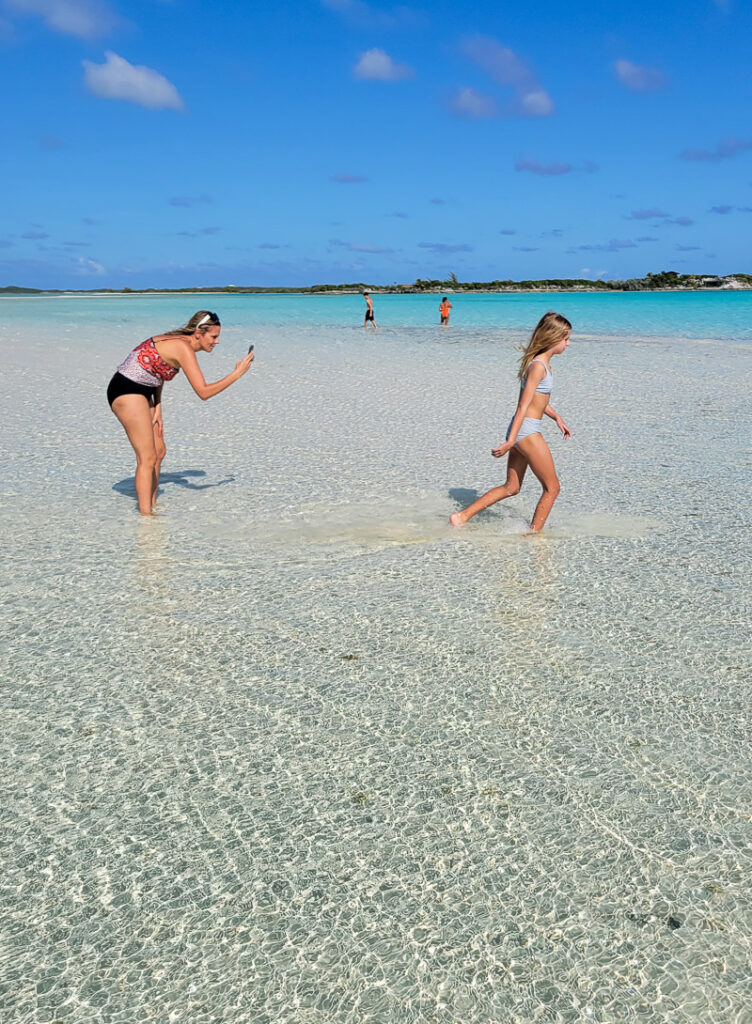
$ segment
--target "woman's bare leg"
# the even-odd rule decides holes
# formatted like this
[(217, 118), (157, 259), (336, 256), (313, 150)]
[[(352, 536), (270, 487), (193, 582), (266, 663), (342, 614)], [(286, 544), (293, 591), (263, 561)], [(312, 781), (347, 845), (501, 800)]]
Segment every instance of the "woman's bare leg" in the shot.
[(152, 515), (152, 496), (155, 491), (155, 473), (157, 465), (157, 457), (151, 407), (144, 395), (124, 394), (114, 400), (112, 407), (114, 413), (123, 426), (136, 454), (137, 462), (135, 482), (139, 511), (142, 515)]
[(527, 462), (544, 489), (534, 513), (530, 528), (531, 532), (539, 532), (543, 528), (555, 501), (560, 491), (560, 487), (551, 453), (546, 442), (540, 434), (535, 434), (527, 437), (521, 442)]
[(505, 484), (488, 491), (465, 509), (450, 516), (450, 523), (455, 526), (462, 525), (479, 512), (504, 499), (519, 493), (527, 466), (527, 458), (514, 447), (509, 453), (507, 464), (507, 475)]

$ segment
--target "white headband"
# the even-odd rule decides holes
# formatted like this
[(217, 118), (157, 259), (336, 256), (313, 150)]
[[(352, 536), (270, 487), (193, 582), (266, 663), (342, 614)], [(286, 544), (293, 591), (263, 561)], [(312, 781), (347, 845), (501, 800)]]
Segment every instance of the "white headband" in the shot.
[(203, 325), (211, 319), (211, 314), (206, 314), (196, 325), (196, 329), (201, 326)]

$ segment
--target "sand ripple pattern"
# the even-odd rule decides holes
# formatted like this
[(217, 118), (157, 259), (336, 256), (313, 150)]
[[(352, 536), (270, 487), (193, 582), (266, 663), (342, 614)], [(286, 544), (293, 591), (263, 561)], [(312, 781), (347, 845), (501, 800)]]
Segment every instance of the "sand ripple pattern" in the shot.
[[(456, 533), (444, 521), (460, 500), (497, 482), (501, 467), (488, 455), (511, 415), (513, 334), (498, 333), (494, 345), (432, 344), (428, 331), (363, 340), (363, 332), (265, 328), (257, 338), (258, 365), (244, 382), (203, 406), (180, 380), (168, 386), (165, 415), (169, 451), (160, 517), (147, 523), (135, 517), (129, 451), (104, 402), (106, 380), (130, 341), (130, 324), (108, 337), (99, 323), (76, 335), (2, 336), (9, 381), (3, 506), (0, 730), (0, 1017), (16, 1024), (133, 1024), (140, 1021), (243, 1024), (494, 1024), (639, 1022), (645, 1024), (746, 1024), (752, 1004), (750, 618), (749, 442), (726, 432), (748, 414), (752, 354), (728, 346), (576, 341), (557, 369), (557, 402), (575, 434), (566, 446), (548, 431), (564, 487), (546, 538), (521, 536), (536, 499), (536, 485)], [(243, 340), (230, 329), (207, 367), (222, 372)]]

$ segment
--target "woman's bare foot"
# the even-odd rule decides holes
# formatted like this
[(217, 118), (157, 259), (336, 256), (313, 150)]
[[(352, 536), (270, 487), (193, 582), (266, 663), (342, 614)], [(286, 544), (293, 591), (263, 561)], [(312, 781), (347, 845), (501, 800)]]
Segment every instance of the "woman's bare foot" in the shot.
[(456, 512), (449, 517), (450, 524), (454, 526), (460, 526), (464, 525), (465, 521), (462, 512)]

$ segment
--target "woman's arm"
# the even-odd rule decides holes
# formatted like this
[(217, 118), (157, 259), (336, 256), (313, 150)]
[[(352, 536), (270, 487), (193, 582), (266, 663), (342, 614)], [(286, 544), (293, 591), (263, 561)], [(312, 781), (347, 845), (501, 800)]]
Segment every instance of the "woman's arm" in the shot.
[(236, 364), (235, 369), (219, 380), (210, 384), (206, 382), (197, 360), (195, 353), (188, 343), (184, 342), (179, 344), (174, 352), (174, 358), (179, 364), (192, 388), (201, 400), (205, 401), (223, 391), (245, 374), (249, 369), (255, 353), (250, 353)]
[(530, 364), (528, 371), (526, 383), (519, 399), (517, 409), (514, 415), (507, 440), (491, 452), (495, 457), (500, 457), (507, 453), (514, 446), (520, 429), (538, 385), (546, 373), (540, 362)]
[(571, 437), (571, 432), (564, 422), (561, 416), (549, 405), (548, 405), (544, 411), (546, 415), (553, 419), (563, 434), (564, 439), (567, 439)]
[(153, 425), (157, 430), (158, 436), (163, 436), (162, 404), (161, 403), (162, 398), (163, 382), (156, 389), (154, 400), (154, 405), (152, 411), (152, 421)]

